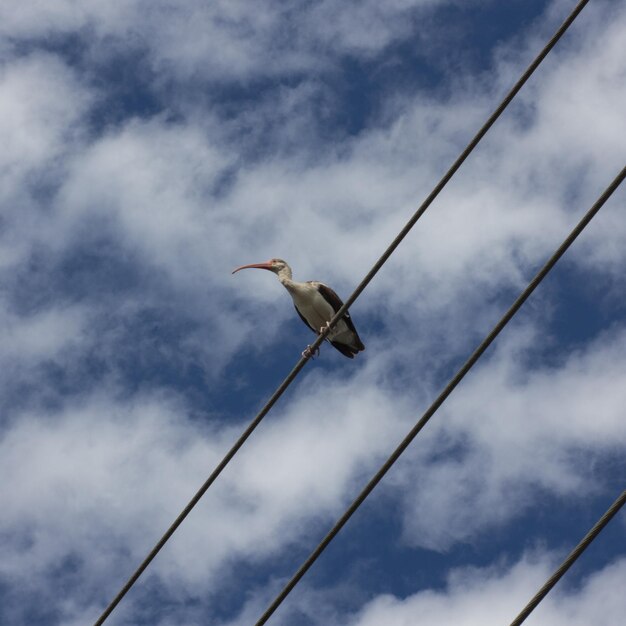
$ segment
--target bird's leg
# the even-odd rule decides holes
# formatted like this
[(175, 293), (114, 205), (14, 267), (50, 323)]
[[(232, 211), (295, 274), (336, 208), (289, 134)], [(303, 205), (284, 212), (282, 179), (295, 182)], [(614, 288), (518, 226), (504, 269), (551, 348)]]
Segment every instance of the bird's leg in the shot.
[(319, 355), (320, 351), (319, 347), (316, 348), (313, 352), (310, 345), (302, 352), (302, 356), (305, 358), (314, 358)]
[(326, 329), (330, 328), (330, 321), (327, 321), (320, 329), (320, 334), (322, 334)]

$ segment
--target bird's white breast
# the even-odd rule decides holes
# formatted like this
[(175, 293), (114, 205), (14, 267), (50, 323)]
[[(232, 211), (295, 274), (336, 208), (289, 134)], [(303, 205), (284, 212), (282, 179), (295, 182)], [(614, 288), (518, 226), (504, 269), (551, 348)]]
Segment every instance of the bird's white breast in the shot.
[[(307, 321), (317, 332), (331, 320), (335, 312), (332, 306), (323, 297), (314, 284), (306, 283), (293, 283), (288, 289), (296, 307), (301, 314)], [(339, 338), (344, 332), (349, 331), (344, 321), (340, 320), (333, 328), (329, 334), (330, 339)]]

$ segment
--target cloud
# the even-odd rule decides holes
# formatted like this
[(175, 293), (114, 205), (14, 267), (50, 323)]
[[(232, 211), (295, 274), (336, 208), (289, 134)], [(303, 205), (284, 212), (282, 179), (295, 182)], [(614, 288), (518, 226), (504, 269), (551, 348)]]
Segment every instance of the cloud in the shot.
[[(170, 395), (137, 396), (127, 401), (111, 390), (45, 413), (23, 413), (4, 433), (1, 445), (2, 474), (15, 476), (0, 495), (7, 512), (1, 520), (6, 543), (3, 576), (43, 583), (58, 564), (75, 555), (79, 559), (65, 576), (78, 572), (84, 581), (68, 599), (73, 610), (85, 611), (114, 592), (120, 571), (130, 571), (157, 538), (158, 529), (165, 529), (241, 430), (241, 424), (223, 425), (218, 420), (194, 422), (184, 401)], [(219, 480), (151, 568), (150, 580), (169, 594), (197, 594), (207, 585), (218, 590), (234, 563), (243, 562), (255, 570), (289, 545), (301, 545), (317, 526), (328, 527), (403, 434), (415, 409), (411, 397), (403, 398), (381, 384), (380, 373), (370, 366), (360, 373), (331, 383), (322, 373), (310, 373), (299, 396), (272, 415)], [(573, 388), (584, 398), (610, 367), (617, 378), (616, 361), (623, 354), (623, 339), (612, 338), (546, 374), (539, 371), (521, 385), (515, 370), (515, 351), (506, 349), (480, 371), (436, 420), (435, 432), (422, 436), (390, 485), (401, 488), (400, 506), (405, 515), (404, 537), (407, 542), (437, 549), (447, 548), (519, 515), (531, 499), (527, 489), (538, 485), (549, 491), (582, 496), (601, 487), (601, 482), (591, 489), (584, 466), (567, 451), (588, 444), (588, 415)], [(603, 422), (595, 422), (597, 452), (615, 448), (624, 430), (616, 416), (624, 402), (619, 387), (605, 381)], [(458, 442), (469, 451), (462, 455), (445, 453)], [(564, 438), (561, 414), (570, 415), (568, 436)], [(37, 464), (25, 469), (25, 458), (37, 458)], [(550, 404), (558, 404), (559, 414), (551, 413)], [(483, 402), (489, 395), (495, 399), (492, 405)], [(104, 554), (96, 547), (109, 546)]]
[[(46, 413), (25, 411), (4, 429), (0, 447), (0, 472), (15, 478), (4, 483), (0, 498), (7, 510), (1, 521), (4, 557), (1, 570), (4, 580), (26, 580), (33, 593), (44, 599), (47, 578), (54, 573), (65, 579), (79, 574), (83, 581), (65, 599), (69, 610), (84, 610), (113, 592), (121, 573), (132, 569), (156, 539), (155, 531), (166, 528), (240, 432), (241, 425), (191, 421), (186, 403), (165, 394), (124, 399), (109, 389)], [(224, 568), (243, 559), (260, 564), (287, 543), (300, 542), (302, 530), (322, 519), (330, 520), (352, 490), (347, 488), (380, 453), (395, 429), (388, 398), (377, 389), (358, 398), (344, 395), (342, 386), (324, 387), (327, 414), (320, 419), (317, 401), (321, 389), (312, 377), (310, 391), (286, 411), (273, 416), (263, 428), (263, 437), (252, 440), (237, 464), (227, 470), (151, 569), (151, 577), (171, 593), (195, 593), (208, 584), (220, 588)], [(26, 458), (37, 459), (33, 465), (24, 465)]]
[(62, 174), (64, 159), (79, 143), (83, 128), (83, 116), (87, 113), (92, 96), (81, 84), (74, 72), (52, 55), (36, 53), (0, 66), (0, 138), (3, 148), (0, 158), (0, 169), (2, 213), (2, 251), (0, 255), (0, 269), (22, 260), (21, 255), (26, 254), (29, 246), (43, 236), (42, 230), (55, 226), (45, 207), (38, 206), (37, 197), (45, 194), (47, 189), (54, 188)]
[(78, 308), (63, 310), (50, 310), (28, 317), (10, 315), (5, 312), (1, 322), (2, 334), (3, 358), (7, 367), (18, 359), (34, 362), (42, 361), (56, 354), (59, 350), (71, 345), (73, 341), (79, 339), (85, 323), (83, 312)]
[(381, 5), (375, 2), (348, 2), (340, 4), (329, 1), (313, 4), (268, 2), (260, 12), (251, 1), (202, 3), (196, 0), (181, 6), (167, 1), (126, 0), (111, 6), (92, 1), (84, 2), (78, 7), (70, 0), (56, 0), (49, 2), (29, 2), (3, 8), (0, 12), (2, 30), (12, 42), (78, 34), (85, 45), (99, 48), (97, 55), (112, 49), (117, 52), (125, 46), (148, 51), (156, 68), (175, 72), (180, 78), (189, 79), (197, 75), (225, 81), (249, 79), (261, 73), (273, 76), (330, 68), (328, 62), (341, 55), (368, 56), (382, 52), (386, 47), (414, 34), (418, 16), (439, 6), (455, 5), (459, 0), (399, 0)]
[[(272, 4), (262, 13), (247, 3), (116, 3), (57, 3), (28, 2), (0, 9), (0, 28), (12, 36), (0, 73), (1, 196), (2, 340), (0, 474), (13, 477), (1, 486), (2, 579), (12, 589), (1, 611), (13, 623), (37, 623), (27, 615), (35, 597), (56, 614), (41, 621), (83, 624), (113, 592), (121, 575), (136, 565), (235, 439), (245, 421), (281, 374), (284, 358), (296, 358), (310, 335), (294, 332), (292, 303), (268, 273), (229, 275), (235, 265), (281, 255), (292, 263), (296, 279), (323, 279), (346, 296), (384, 249), (539, 46), (526, 34), (500, 46), (488, 74), (446, 79), (440, 90), (387, 92), (364, 126), (351, 133), (338, 125), (334, 109), (347, 106), (329, 77), (345, 54), (367, 64), (411, 34), (420, 39), (415, 16), (444, 3), (317, 3), (298, 14), (294, 5)], [(625, 98), (623, 75), (625, 12), (600, 2), (582, 14), (576, 34), (550, 57), (510, 111), (501, 119), (352, 309), (368, 349), (353, 369), (343, 370), (330, 350), (300, 379), (177, 533), (125, 609), (129, 622), (166, 602), (189, 611), (189, 623), (202, 621), (189, 602), (225, 621), (209, 585), (228, 598), (230, 617), (241, 608), (225, 589), (243, 568), (261, 601), (277, 584), (277, 564), (331, 523), (434, 396), (444, 381), (622, 165)], [(385, 484), (406, 544), (446, 552), (517, 520), (543, 494), (585, 498), (603, 491), (612, 477), (593, 468), (624, 452), (624, 329), (618, 314), (602, 335), (571, 345), (546, 331), (559, 291), (548, 285), (534, 296), (547, 313), (526, 307), (524, 321), (507, 330), (490, 356), (457, 390)], [(540, 558), (506, 569), (457, 571), (444, 592), (423, 590), (405, 599), (382, 597), (366, 606), (353, 623), (401, 623), (410, 608), (444, 622), (475, 619), (508, 582), (525, 599), (552, 564)], [(615, 196), (568, 255), (569, 271), (605, 285), (600, 306), (619, 301), (624, 273), (622, 196)], [(95, 79), (110, 58), (128, 61), (143, 54), (142, 89), (158, 94), (158, 110), (107, 117), (118, 87)], [(265, 86), (254, 99), (230, 94), (224, 86)], [(66, 34), (77, 38), (73, 57), (59, 42)], [(346, 618), (340, 609), (331, 608), (326, 623)], [(28, 601), (16, 592), (16, 581), (30, 592)], [(589, 597), (579, 614), (596, 609)]]
[[(477, 127), (496, 96), (461, 87), (453, 98), (441, 100), (419, 94), (394, 106), (390, 123), (368, 129), (341, 145), (302, 142), (294, 154), (294, 139), (308, 114), (288, 100), (278, 100), (277, 114), (285, 120), (280, 137), (291, 147), (288, 156), (282, 156), (278, 142), (275, 155), (256, 162), (241, 137), (235, 146), (228, 143), (240, 127), (241, 119), (221, 123), (210, 114), (202, 122), (195, 115), (174, 124), (162, 115), (147, 121), (132, 120), (99, 136), (64, 162), (68, 169), (56, 198), (57, 216), (51, 232), (60, 236), (62, 228), (83, 238), (87, 223), (109, 224), (118, 242), (166, 272), (177, 284), (195, 292), (205, 276), (225, 284), (228, 270), (240, 262), (280, 255), (291, 261), (298, 276), (321, 278), (347, 292), (382, 250), (461, 147), (469, 127)], [(547, 254), (572, 224), (571, 213), (585, 209), (609, 178), (618, 161), (620, 133), (597, 132), (595, 125), (587, 124), (584, 146), (570, 129), (585, 116), (584, 93), (598, 92), (601, 80), (619, 86), (619, 68), (603, 62), (605, 51), (595, 49), (591, 34), (587, 46), (551, 71), (545, 69), (523, 105), (536, 111), (522, 127), (515, 115), (503, 119), (392, 259), (391, 263), (404, 288), (383, 276), (369, 289), (373, 307), (385, 302), (393, 310), (407, 309), (411, 303), (447, 311), (455, 293), (469, 283), (497, 290), (505, 284), (521, 286), (529, 267)], [(598, 104), (597, 118), (618, 120), (625, 94), (614, 86), (609, 96)], [(255, 115), (246, 114), (246, 128), (270, 124), (268, 108)], [(582, 195), (575, 198), (569, 188), (580, 176), (581, 162), (595, 164), (585, 175), (585, 185), (575, 184)], [(606, 32), (607, 49), (620, 46), (618, 25)], [(244, 278), (255, 299), (267, 300), (267, 290)], [(616, 255), (622, 247), (611, 238), (596, 248)], [(566, 78), (577, 67), (578, 81)], [(573, 121), (566, 127), (559, 121), (562, 116)], [(540, 219), (543, 228), (537, 234), (535, 226)], [(323, 243), (325, 255), (315, 255)]]
[(3, 145), (1, 168), (7, 181), (21, 181), (20, 177), (40, 167), (67, 152), (76, 134), (81, 116), (85, 114), (90, 99), (72, 71), (52, 55), (34, 54), (6, 64), (1, 68), (0, 81), (2, 88), (0, 107), (2, 118), (1, 130)]
[[(501, 566), (462, 569), (451, 572), (445, 591), (426, 590), (402, 599), (387, 595), (376, 598), (365, 606), (360, 615), (349, 622), (351, 626), (371, 626), (384, 623), (390, 626), (407, 626), (418, 621), (434, 626), (453, 623), (462, 626), (484, 626), (509, 623), (526, 604), (551, 573), (554, 562), (548, 558), (527, 556), (511, 567)], [(568, 624), (583, 626), (592, 623), (618, 623), (625, 607), (623, 596), (619, 591), (620, 583), (626, 573), (625, 559), (618, 559), (614, 562), (585, 579), (580, 589), (564, 590), (558, 587), (545, 599), (527, 620), (527, 624), (541, 624), (545, 626), (558, 626)]]
[(410, 543), (436, 550), (448, 550), (457, 542), (469, 541), (521, 514), (542, 493), (554, 493), (571, 497), (587, 497), (604, 491), (605, 485), (594, 468), (594, 459), (623, 454), (626, 437), (621, 410), (626, 400), (621, 382), (626, 372), (626, 363), (623, 358), (625, 337), (623, 329), (616, 329), (580, 350), (574, 351), (555, 364), (528, 368), (528, 361), (537, 361), (538, 334), (508, 329), (493, 356), (473, 371), (444, 405), (427, 435), (414, 445), (415, 450), (403, 465), (402, 493), (407, 493), (404, 520), (405, 535)]

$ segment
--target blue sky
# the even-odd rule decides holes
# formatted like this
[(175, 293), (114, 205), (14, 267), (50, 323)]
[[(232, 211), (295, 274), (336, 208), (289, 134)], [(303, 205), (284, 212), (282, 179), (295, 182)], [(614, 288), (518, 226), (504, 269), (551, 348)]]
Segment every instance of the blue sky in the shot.
[[(127, 0), (117, 3), (25, 0), (0, 7), (0, 477), (0, 624), (91, 624), (294, 364), (311, 337), (276, 278), (265, 272), (230, 273), (235, 266), (280, 257), (289, 260), (297, 280), (320, 279), (347, 297), (575, 3), (571, 0), (429, 0), (284, 2)], [(351, 310), (367, 350), (352, 362), (324, 346), (109, 619), (110, 624), (246, 626), (254, 621), (523, 287), (623, 166), (626, 152), (626, 9), (616, 0), (594, 0)], [(621, 188), (269, 622), (293, 626), (502, 625), (510, 622), (565, 555), (624, 488), (626, 439), (625, 190)], [(526, 623), (544, 626), (618, 624), (626, 612), (626, 534), (622, 513)]]

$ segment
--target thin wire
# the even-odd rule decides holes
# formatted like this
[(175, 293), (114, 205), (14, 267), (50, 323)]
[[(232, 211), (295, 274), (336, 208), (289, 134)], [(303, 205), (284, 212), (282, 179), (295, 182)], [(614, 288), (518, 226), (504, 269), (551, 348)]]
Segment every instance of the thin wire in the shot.
[(626, 176), (625, 166), (576, 226), (566, 239), (518, 297), (509, 309), (455, 375), (419, 420), (320, 543), (296, 572), (254, 626), (260, 626), (265, 623), (347, 522), (434, 414), (452, 392), (536, 288), (621, 183)]
[(515, 619), (511, 622), (510, 626), (520, 626), (544, 598), (579, 557), (599, 534), (609, 522), (619, 511), (626, 502), (626, 489), (621, 494), (587, 534), (568, 556)]
[[(590, 0), (580, 0), (574, 9), (505, 97), (425, 200), (361, 282), (310, 347), (312, 355), (321, 344), (334, 326), (355, 301), (456, 172), (548, 54)], [(134, 584), (169, 539), (263, 419), (301, 371), (310, 357), (304, 355), (287, 376), (197, 492), (103, 612), (93, 626), (101, 626), (109, 615)]]

